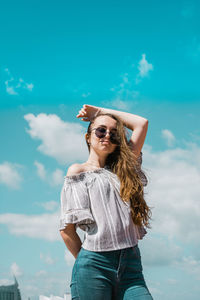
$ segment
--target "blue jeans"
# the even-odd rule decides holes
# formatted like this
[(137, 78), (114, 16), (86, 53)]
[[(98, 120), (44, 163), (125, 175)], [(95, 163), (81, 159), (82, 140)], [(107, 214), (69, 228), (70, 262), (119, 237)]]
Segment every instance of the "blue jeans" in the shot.
[(71, 290), (71, 296), (73, 300), (135, 300), (133, 299), (142, 300), (153, 300), (145, 282), (142, 272), (143, 271), (140, 252), (137, 244), (136, 246), (118, 250), (98, 252), (91, 251), (81, 248), (76, 259), (73, 267), (70, 286)]

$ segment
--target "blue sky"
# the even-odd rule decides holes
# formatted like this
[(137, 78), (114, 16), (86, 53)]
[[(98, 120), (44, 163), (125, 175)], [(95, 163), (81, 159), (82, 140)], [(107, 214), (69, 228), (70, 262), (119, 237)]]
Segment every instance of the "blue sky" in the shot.
[[(75, 117), (83, 104), (88, 104), (130, 112), (143, 116), (149, 120), (149, 127), (143, 150), (143, 168), (149, 179), (149, 185), (145, 188), (147, 202), (154, 207), (152, 227), (148, 234), (139, 244), (142, 254), (145, 278), (155, 300), (199, 299), (200, 261), (199, 249), (200, 243), (199, 227), (200, 207), (199, 203), (200, 187), (200, 124), (199, 120), (200, 98), (199, 78), (200, 58), (200, 29), (199, 12), (200, 6), (198, 1), (169, 1), (165, 4), (158, 1), (123, 1), (29, 1), (9, 1), (1, 3), (0, 16), (0, 138), (1, 142), (0, 153), (0, 231), (1, 241), (0, 284), (7, 284), (13, 281), (12, 272), (17, 276), (23, 299), (30, 297), (35, 300), (40, 295), (48, 296), (52, 294), (63, 297), (64, 292), (69, 290), (69, 283), (74, 259), (61, 240), (58, 231), (60, 192), (68, 166), (75, 162), (84, 162), (87, 158), (87, 148), (83, 137), (88, 124)], [(81, 230), (77, 232), (82, 236)]]

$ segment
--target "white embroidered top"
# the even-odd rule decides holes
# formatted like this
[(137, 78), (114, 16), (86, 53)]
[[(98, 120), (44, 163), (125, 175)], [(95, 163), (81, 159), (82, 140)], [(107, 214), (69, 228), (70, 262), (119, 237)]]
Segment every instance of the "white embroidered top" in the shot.
[[(64, 229), (68, 224), (72, 223), (74, 224), (85, 232), (82, 248), (93, 251), (110, 251), (134, 246), (138, 243), (138, 239), (142, 239), (147, 232), (144, 227), (140, 227), (134, 224), (131, 217), (130, 202), (124, 202), (120, 196), (120, 181), (117, 175), (112, 172), (109, 167), (105, 166), (104, 168), (99, 168), (92, 171), (87, 171), (71, 176), (64, 176), (64, 183), (61, 192), (61, 201), (60, 230)], [(142, 156), (142, 152), (141, 151), (138, 159), (140, 167), (137, 171), (141, 179), (143, 186), (147, 185), (147, 177), (141, 172)]]

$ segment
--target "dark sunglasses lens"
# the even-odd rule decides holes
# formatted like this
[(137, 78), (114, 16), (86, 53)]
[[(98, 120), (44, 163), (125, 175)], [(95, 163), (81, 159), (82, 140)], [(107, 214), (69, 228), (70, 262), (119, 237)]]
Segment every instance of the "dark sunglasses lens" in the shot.
[(120, 140), (118, 134), (116, 133), (111, 133), (110, 135), (110, 139), (111, 143), (116, 144), (120, 145), (118, 144), (120, 144)]
[(96, 136), (99, 138), (103, 138), (106, 134), (106, 129), (102, 127), (100, 127), (96, 129), (95, 132)]
[[(111, 143), (116, 144), (120, 144), (120, 140), (118, 135), (117, 132), (113, 131), (115, 132), (110, 132), (110, 139)], [(98, 127), (97, 129), (96, 127), (95, 133), (98, 138), (102, 138), (106, 136), (106, 129), (103, 127)]]

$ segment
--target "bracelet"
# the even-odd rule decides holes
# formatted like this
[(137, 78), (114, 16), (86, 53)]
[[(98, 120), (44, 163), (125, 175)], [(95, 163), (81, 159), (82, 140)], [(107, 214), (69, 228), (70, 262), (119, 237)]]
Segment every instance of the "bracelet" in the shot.
[(100, 112), (100, 108), (99, 108), (96, 113), (95, 113), (93, 117), (95, 118), (99, 113)]

